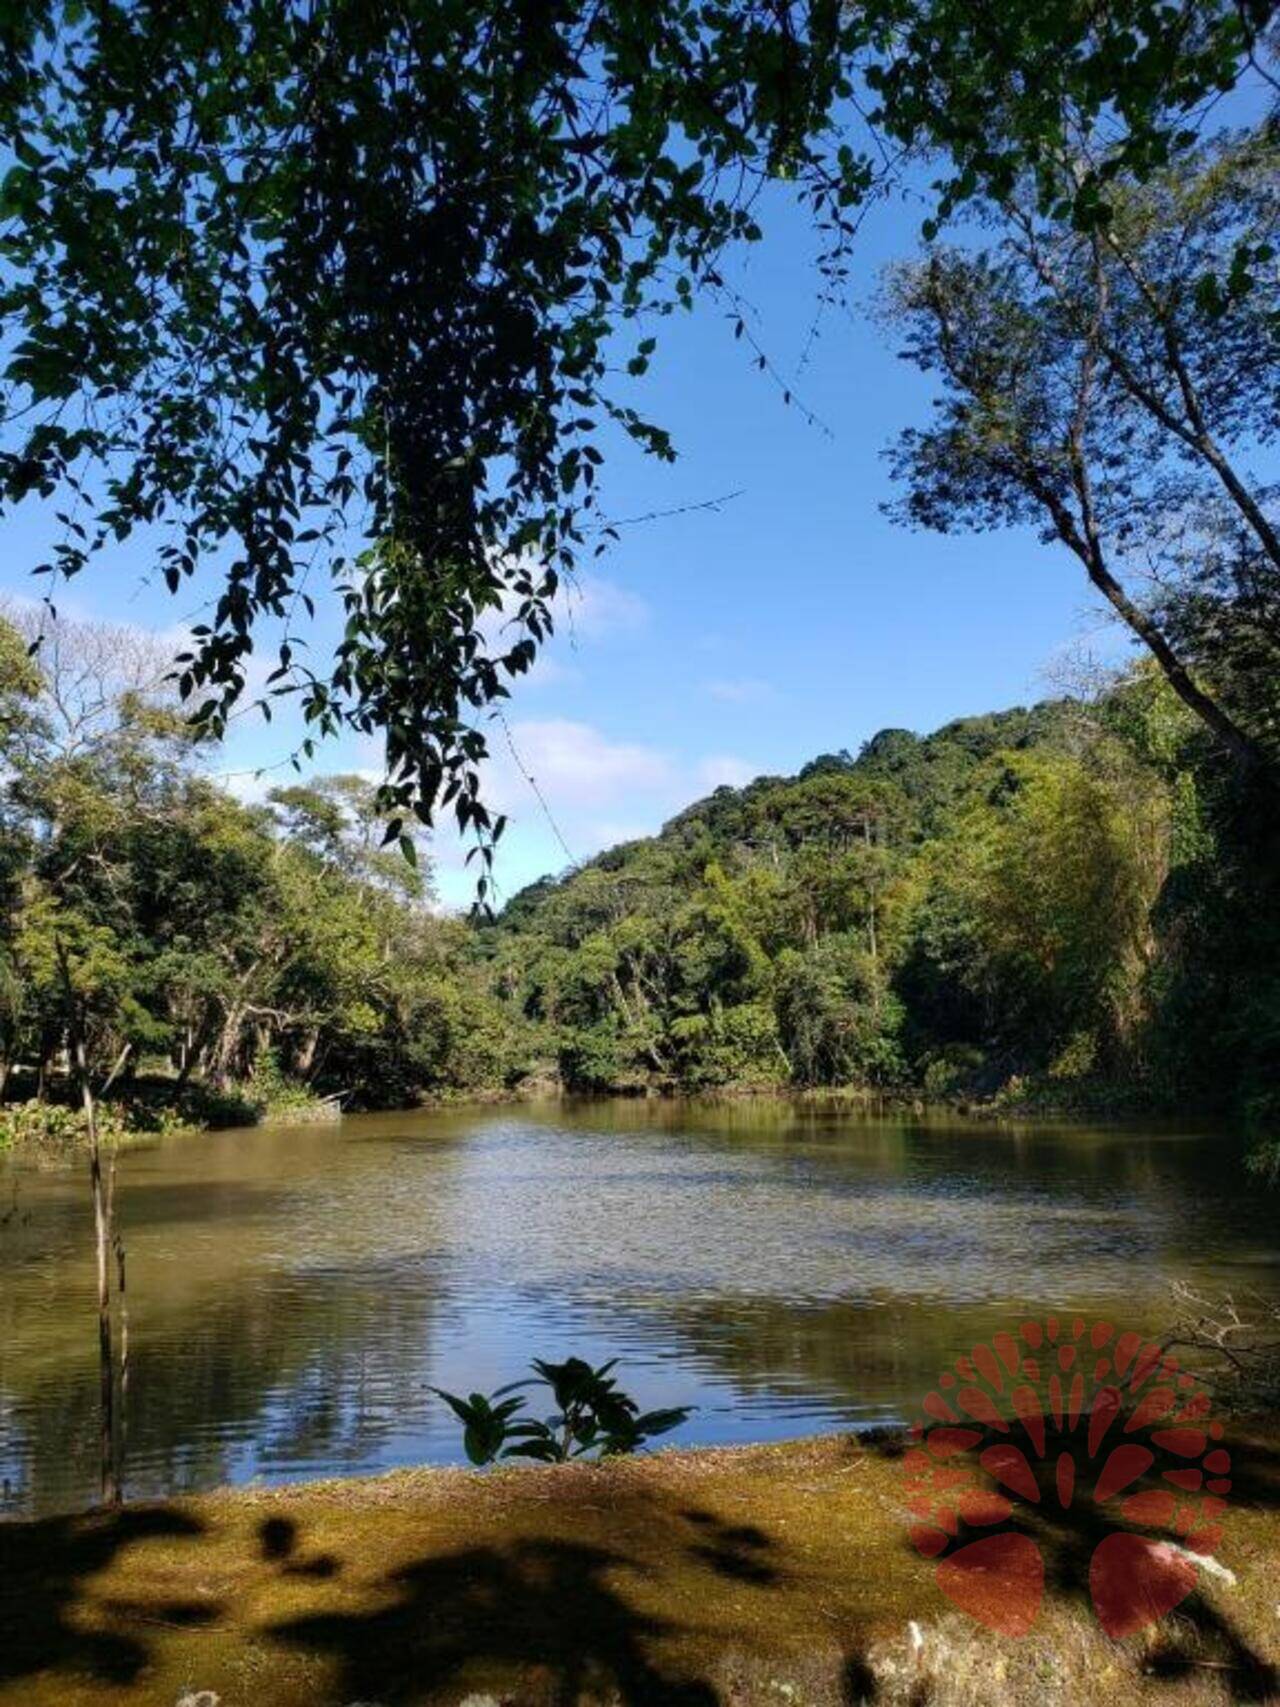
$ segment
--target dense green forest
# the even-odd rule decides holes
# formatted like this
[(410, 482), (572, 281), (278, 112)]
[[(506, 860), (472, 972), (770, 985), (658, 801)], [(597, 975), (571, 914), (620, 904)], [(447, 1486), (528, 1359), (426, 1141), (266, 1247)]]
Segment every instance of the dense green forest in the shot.
[(475, 952), (465, 925), (432, 913), (427, 868), (415, 869), (398, 846), (383, 851), (369, 785), (354, 777), (276, 789), (266, 805), (244, 806), (203, 774), (203, 748), (164, 695), (165, 659), (125, 630), (64, 624), (31, 658), (24, 633), (0, 625), (0, 758), (5, 774), (2, 856), (6, 920), (0, 976), (0, 1073), (11, 1097), (59, 1090), (68, 1041), (82, 1031), (95, 1080), (130, 1099), (150, 1089), (159, 1069), (187, 1113), (233, 1117), (258, 1101), (302, 1100), (298, 1086), (340, 1091), (353, 1102), (406, 1101), (432, 1085), (502, 1083), (514, 1052), (500, 1047), (508, 1021), (471, 970)]
[(70, 626), (33, 655), (10, 622), (0, 629), (5, 787), (2, 850), (6, 917), (0, 985), (0, 1069), (9, 1102), (64, 1095), (68, 1043), (82, 1035), (95, 1082), (145, 1118), (236, 1118), (272, 1103), (338, 1093), (349, 1107), (395, 1104), (448, 1092), (701, 1090), (854, 1086), (894, 1093), (1100, 1106), (1227, 1107), (1264, 1127), (1276, 1111), (1275, 1064), (1280, 1057), (1280, 863), (1270, 787), (1222, 763), (1206, 732), (1149, 665), (1092, 695), (960, 720), (928, 736), (885, 729), (860, 750), (819, 756), (795, 777), (764, 777), (693, 804), (654, 837), (617, 847), (565, 875), (534, 884), (482, 922), (446, 917), (433, 907), (428, 847), (387, 845), (372, 786), (351, 775), (278, 785), (261, 804), (242, 804), (203, 773), (204, 748), (166, 701), (155, 658), (131, 655), (124, 631)]
[(659, 836), (612, 850), (566, 878), (535, 886), (513, 901), (486, 940), (499, 991), (551, 1034), (564, 1082), (576, 1088), (860, 1085), (958, 1096), (1039, 1095), (1061, 1103), (1125, 1098), (1172, 1107), (1225, 1103), (1264, 1121), (1280, 1055), (1280, 870), (1270, 796), (1224, 769), (1200, 728), (1151, 669), (1141, 669), (1090, 703), (1069, 699), (958, 721), (923, 739), (905, 730), (882, 730), (853, 758), (846, 751), (817, 758), (793, 778), (761, 778), (741, 790), (723, 788), (678, 816)]

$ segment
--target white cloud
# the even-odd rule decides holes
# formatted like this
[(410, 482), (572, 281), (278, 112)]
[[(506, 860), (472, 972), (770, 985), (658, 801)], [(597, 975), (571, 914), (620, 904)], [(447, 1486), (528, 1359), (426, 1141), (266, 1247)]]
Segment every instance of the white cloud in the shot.
[(675, 777), (669, 759), (656, 749), (639, 744), (613, 742), (593, 726), (566, 719), (523, 720), (511, 725), (511, 735), (519, 763), (509, 754), (500, 754), (494, 769), (494, 784), (508, 798), (513, 784), (523, 786), (519, 768), (532, 777), (550, 805), (583, 808), (603, 806), (636, 792), (652, 793), (669, 789)]
[(651, 611), (643, 599), (626, 588), (597, 576), (585, 576), (566, 586), (560, 602), (562, 607), (558, 624), (580, 639), (594, 640), (618, 633), (632, 633), (647, 627)]
[(772, 697), (774, 691), (770, 683), (761, 679), (747, 677), (743, 678), (720, 678), (709, 680), (703, 684), (703, 691), (712, 698), (726, 703), (739, 704), (759, 703)]
[(242, 804), (255, 805), (264, 803), (270, 789), (281, 785), (280, 775), (275, 771), (236, 770), (210, 773), (210, 780)]
[(702, 789), (711, 790), (725, 785), (740, 789), (760, 774), (759, 767), (744, 759), (731, 755), (714, 755), (703, 759), (696, 768), (697, 785)]
[[(491, 754), (482, 779), (482, 796), (492, 811), (505, 813), (511, 820), (495, 856), (499, 902), (541, 875), (558, 872), (617, 844), (655, 835), (673, 814), (722, 785), (741, 786), (758, 774), (760, 767), (735, 754), (714, 754), (702, 759), (684, 758), (645, 743), (615, 740), (593, 724), (566, 718), (520, 719), (509, 724), (514, 754), (498, 724), (487, 727)], [(431, 841), (439, 902), (445, 908), (465, 908), (474, 900), (480, 865), (463, 863), (470, 839), (460, 835), (449, 809), (441, 809)], [(259, 774), (244, 764), (213, 772), (211, 778), (244, 804), (261, 803), (271, 787), (299, 779), (275, 754)], [(379, 780), (377, 742), (368, 739), (319, 758), (306, 774), (357, 770), (371, 780)]]

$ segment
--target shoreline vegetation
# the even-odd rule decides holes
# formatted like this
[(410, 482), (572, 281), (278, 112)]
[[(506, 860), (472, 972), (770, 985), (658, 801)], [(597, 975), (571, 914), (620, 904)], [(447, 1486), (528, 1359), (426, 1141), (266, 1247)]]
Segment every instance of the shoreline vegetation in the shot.
[[(845, 1111), (857, 1116), (912, 1118), (981, 1126), (995, 1124), (1063, 1125), (1139, 1121), (1174, 1117), (1174, 1112), (1117, 1087), (1090, 1086), (1067, 1093), (1060, 1087), (1015, 1082), (986, 1097), (929, 1095), (912, 1086), (726, 1084), (694, 1090), (654, 1083), (632, 1084), (612, 1090), (577, 1091), (550, 1077), (504, 1087), (442, 1087), (384, 1111), (403, 1112), (609, 1102), (705, 1106), (774, 1103), (799, 1109)], [(126, 1151), (170, 1137), (260, 1126), (331, 1124), (340, 1122), (348, 1111), (343, 1093), (320, 1094), (273, 1077), (269, 1094), (253, 1081), (217, 1092), (195, 1083), (176, 1096), (171, 1078), (142, 1078), (129, 1098), (98, 1103), (99, 1139), (107, 1150)], [(45, 1166), (74, 1162), (88, 1151), (89, 1137), (83, 1112), (66, 1101), (31, 1097), (0, 1104), (0, 1156), (36, 1158)], [(1252, 1172), (1275, 1178), (1276, 1145), (1252, 1143), (1247, 1126), (1241, 1133), (1241, 1157)]]
[[(1152, 1119), (1151, 1109), (1121, 1096), (1054, 1100), (1042, 1093), (1017, 1091), (983, 1100), (923, 1096), (914, 1090), (845, 1085), (814, 1087), (727, 1085), (696, 1091), (657, 1085), (632, 1086), (612, 1092), (573, 1092), (554, 1083), (536, 1082), (527, 1086), (480, 1089), (443, 1089), (401, 1106), (399, 1111), (571, 1104), (611, 1101), (706, 1106), (772, 1102), (804, 1109), (848, 1110), (852, 1114), (944, 1119), (980, 1125), (1003, 1122), (1064, 1123)], [(257, 1101), (249, 1085), (206, 1100), (195, 1097), (176, 1104), (152, 1097), (97, 1106), (99, 1138), (105, 1149), (124, 1151), (170, 1137), (259, 1126), (331, 1124), (343, 1120), (342, 1095), (314, 1095), (297, 1086), (295, 1095), (278, 1101)], [(31, 1098), (0, 1105), (0, 1156), (38, 1156), (43, 1163), (72, 1162), (88, 1150), (89, 1134), (82, 1111), (64, 1102)]]
[[(116, 1101), (99, 1099), (95, 1111), (98, 1141), (108, 1150), (124, 1150), (175, 1135), (258, 1125), (330, 1123), (342, 1119), (341, 1094), (319, 1095), (300, 1086), (272, 1087), (271, 1094), (251, 1082), (216, 1094), (200, 1086), (189, 1087), (183, 1095), (173, 1095), (171, 1084), (161, 1080), (136, 1085), (131, 1096)], [(43, 1161), (71, 1160), (88, 1150), (92, 1141), (85, 1111), (66, 1101), (33, 1097), (0, 1104), (0, 1155), (38, 1155)]]
[(1037, 1535), (1048, 1568), (1045, 1606), (1029, 1635), (1011, 1639), (981, 1628), (952, 1608), (907, 1540), (899, 1438), (836, 1436), (738, 1448), (677, 1449), (588, 1465), (474, 1471), (413, 1468), (370, 1479), (233, 1490), (77, 1516), (0, 1523), (0, 1701), (38, 1707), (105, 1707), (121, 1698), (287, 1707), (359, 1702), (538, 1707), (844, 1707), (867, 1700), (893, 1707), (1041, 1707), (1166, 1700), (1175, 1681), (1180, 1702), (1203, 1704), (1271, 1699), (1280, 1682), (1280, 1645), (1273, 1604), (1280, 1549), (1273, 1512), (1280, 1490), (1275, 1452), (1253, 1437), (1236, 1452), (1235, 1488), (1218, 1570), (1201, 1570), (1195, 1591), (1173, 1615), (1123, 1641), (1106, 1638), (1092, 1615), (1080, 1560), (1088, 1558), (1087, 1523)]

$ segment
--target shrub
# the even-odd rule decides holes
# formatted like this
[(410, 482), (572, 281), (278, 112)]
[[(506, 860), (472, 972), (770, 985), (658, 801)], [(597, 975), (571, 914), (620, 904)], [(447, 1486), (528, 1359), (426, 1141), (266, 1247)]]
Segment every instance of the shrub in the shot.
[(621, 1053), (616, 1032), (604, 1025), (572, 1031), (566, 1038), (559, 1049), (559, 1070), (565, 1088), (576, 1091), (606, 1091), (618, 1087), (623, 1078)]
[(986, 1056), (982, 1050), (970, 1045), (955, 1043), (944, 1046), (926, 1058), (921, 1077), (922, 1088), (928, 1097), (943, 1098), (972, 1091), (980, 1080), (986, 1066)]
[(271, 1119), (293, 1112), (315, 1110), (323, 1101), (309, 1087), (285, 1074), (274, 1050), (266, 1050), (257, 1058), (252, 1075), (245, 1086), (243, 1093), (254, 1113), (250, 1123), (259, 1118)]
[(179, 1128), (248, 1126), (256, 1123), (260, 1112), (259, 1105), (243, 1088), (221, 1089), (202, 1083), (186, 1085), (169, 1109), (160, 1112), (173, 1115)]
[(733, 1084), (762, 1089), (784, 1083), (788, 1072), (786, 1058), (782, 1053), (775, 1014), (768, 1002), (750, 1002), (728, 1007), (707, 1015), (694, 1015), (676, 1021), (671, 1028), (681, 1081), (688, 1088), (708, 1088)]
[[(488, 1397), (475, 1392), (466, 1399), (433, 1387), (464, 1425), (464, 1446), (471, 1463), (484, 1466), (500, 1458), (523, 1458), (559, 1464), (594, 1453), (601, 1457), (633, 1453), (647, 1440), (674, 1429), (691, 1414), (691, 1406), (641, 1413), (635, 1401), (620, 1389), (610, 1373), (616, 1360), (596, 1368), (573, 1356), (559, 1365), (536, 1359), (531, 1365), (536, 1377), (501, 1388)], [(558, 1410), (543, 1421), (520, 1415), (526, 1402), (522, 1389), (539, 1386), (549, 1387)]]
[(1099, 1053), (1099, 1043), (1097, 1031), (1087, 1028), (1082, 1028), (1073, 1034), (1048, 1067), (1048, 1077), (1057, 1080), (1075, 1080), (1085, 1078), (1095, 1069)]

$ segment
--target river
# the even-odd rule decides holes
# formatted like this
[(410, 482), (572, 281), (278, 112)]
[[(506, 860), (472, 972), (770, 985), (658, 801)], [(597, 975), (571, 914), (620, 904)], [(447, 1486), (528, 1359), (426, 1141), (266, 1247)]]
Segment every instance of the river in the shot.
[[(1172, 1281), (1280, 1296), (1276, 1201), (1249, 1179), (1221, 1133), (992, 1125), (760, 1100), (722, 1103), (591, 1102), (357, 1116), (331, 1126), (270, 1127), (173, 1138), (122, 1156), (118, 1194), (128, 1259), (131, 1360), (126, 1484), (131, 1497), (250, 1481), (351, 1474), (462, 1458), (458, 1425), (430, 1388), (487, 1389), (521, 1375), (531, 1356), (618, 1357), (624, 1383), (645, 1406), (697, 1406), (673, 1441), (727, 1443), (868, 1426), (912, 1417), (940, 1369), (977, 1340), (1030, 1314), (1076, 1313), (1150, 1330), (1170, 1321)], [(69, 1510), (92, 1500), (97, 1479), (96, 1350), (90, 1219), (85, 1171), (44, 1171), (0, 1161), (0, 1512)]]

